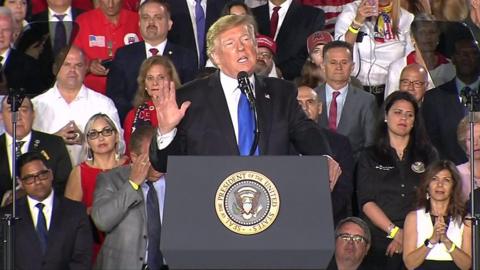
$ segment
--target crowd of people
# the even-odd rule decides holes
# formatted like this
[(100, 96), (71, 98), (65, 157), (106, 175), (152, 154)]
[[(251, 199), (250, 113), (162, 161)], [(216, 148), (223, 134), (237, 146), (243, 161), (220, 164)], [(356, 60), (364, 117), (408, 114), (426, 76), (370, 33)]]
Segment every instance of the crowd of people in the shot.
[[(335, 228), (335, 252), (327, 269), (351, 270), (356, 269), (471, 269), (471, 213), (468, 200), (473, 192), (480, 195), (480, 112), (480, 13), (480, 1), (454, 0), (164, 0), (5, 0), (0, 10), (0, 186), (1, 214), (9, 213), (13, 197), (18, 198), (17, 212), (21, 219), (17, 227), (15, 269), (116, 269), (154, 270), (168, 269), (168, 260), (160, 250), (160, 236), (166, 187), (168, 156), (175, 155), (326, 155), (332, 206), (332, 218)], [(248, 96), (238, 84), (237, 75), (244, 71), (248, 75), (258, 111), (252, 113)], [(33, 254), (28, 260), (22, 257), (26, 252)], [(15, 173), (18, 180), (14, 186), (11, 178)], [(474, 138), (468, 126), (472, 120)], [(13, 97), (22, 97), (16, 106)]]

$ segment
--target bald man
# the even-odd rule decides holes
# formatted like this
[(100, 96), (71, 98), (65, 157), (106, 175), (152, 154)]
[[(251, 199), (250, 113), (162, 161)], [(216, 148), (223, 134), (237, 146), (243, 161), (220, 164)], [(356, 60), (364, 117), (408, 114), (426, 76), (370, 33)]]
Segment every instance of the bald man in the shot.
[[(352, 149), (347, 137), (324, 128), (322, 128), (331, 147), (333, 158), (339, 162), (342, 172), (331, 192), (333, 215), (335, 224), (337, 224), (340, 220), (349, 216), (352, 214), (352, 206), (353, 178), (353, 165), (354, 163)], [(316, 92), (311, 88), (307, 86), (299, 86), (298, 89), (297, 101), (304, 111), (308, 118), (318, 123), (319, 118), (322, 112), (322, 104)]]
[(429, 85), (428, 78), (428, 73), (426, 69), (421, 65), (416, 63), (412, 64), (406, 66), (402, 71), (400, 76), (399, 85), (400, 91), (404, 91), (408, 92), (413, 95), (419, 104), (422, 102), (426, 91)]

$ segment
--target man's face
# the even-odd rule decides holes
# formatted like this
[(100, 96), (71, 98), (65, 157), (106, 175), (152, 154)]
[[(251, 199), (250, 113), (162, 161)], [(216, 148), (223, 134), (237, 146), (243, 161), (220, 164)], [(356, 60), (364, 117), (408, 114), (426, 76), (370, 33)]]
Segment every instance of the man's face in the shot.
[(165, 40), (167, 36), (168, 32), (171, 28), (173, 23), (171, 19), (169, 18), (164, 6), (154, 2), (144, 5), (140, 11), (140, 19), (139, 24), (141, 33), (144, 40), (150, 43), (159, 43)]
[(255, 73), (259, 75), (268, 76), (270, 73), (273, 67), (273, 55), (271, 51), (267, 48), (263, 47), (258, 47), (257, 60), (257, 62), (255, 68)]
[(99, 0), (98, 2), (100, 8), (105, 15), (110, 18), (115, 17), (119, 14), (123, 4), (123, 0)]
[(4, 6), (9, 8), (12, 12), (13, 17), (15, 21), (20, 22), (24, 19), (25, 19), (27, 11), (27, 5), (26, 0), (7, 0), (4, 2)]
[(20, 171), (19, 182), (21, 186), (29, 196), (36, 200), (41, 201), (47, 198), (50, 194), (52, 190), (53, 175), (51, 170), (47, 169), (43, 162), (39, 160), (35, 160), (25, 164)]
[(318, 44), (320, 45), (316, 45), (310, 53), (310, 57), (313, 63), (318, 67), (320, 67), (323, 61), (323, 47), (326, 45), (322, 44)]
[(322, 107), (322, 103), (318, 101), (316, 92), (311, 88), (306, 86), (302, 86), (298, 88), (298, 90), (297, 101), (302, 108), (306, 114), (308, 118), (316, 122), (318, 119), (321, 113)]
[(11, 43), (13, 39), (13, 28), (11, 19), (9, 17), (0, 15), (0, 54), (7, 50), (10, 46)]
[(455, 46), (455, 50), (452, 59), (452, 61), (455, 66), (456, 71), (458, 76), (477, 76), (479, 72), (480, 63), (479, 65), (480, 57), (480, 53), (478, 48), (474, 42), (470, 41), (463, 40), (456, 43)]
[[(16, 139), (22, 139), (29, 134), (32, 128), (34, 117), (34, 112), (30, 102), (25, 98), (22, 103), (18, 111), (17, 127), (16, 132)], [(12, 136), (13, 131), (12, 124), (12, 119), (11, 106), (7, 102), (7, 98), (5, 98), (2, 105), (2, 115), (5, 126), (6, 132)]]
[[(364, 241), (360, 241), (346, 240), (341, 237), (337, 237), (336, 241), (335, 250), (335, 257), (337, 261), (343, 262), (349, 265), (357, 265), (361, 263), (364, 257), (367, 253), (369, 249), (370, 245)], [(339, 231), (339, 235), (361, 236), (365, 237), (364, 233), (360, 226), (354, 223), (348, 222), (343, 224)]]
[(82, 86), (85, 75), (87, 71), (87, 66), (80, 50), (72, 47), (68, 53), (58, 72), (57, 77), (57, 84), (60, 89), (71, 89), (77, 90)]
[(223, 32), (219, 34), (215, 41), (214, 50), (211, 55), (215, 64), (217, 64), (220, 70), (230, 77), (237, 78), (237, 74), (242, 71), (246, 71), (250, 75), (254, 70), (256, 62), (257, 49), (255, 39), (252, 32), (247, 25), (239, 25)]
[(69, 7), (71, 6), (71, 0), (47, 0), (48, 7), (55, 11), (64, 11)]
[(407, 68), (401, 74), (399, 87), (401, 91), (406, 91), (413, 95), (418, 102), (422, 101), (426, 91), (428, 84), (428, 80), (426, 80), (426, 73), (420, 71), (416, 68)]
[(348, 83), (350, 75), (354, 66), (351, 57), (350, 52), (347, 48), (337, 47), (328, 50), (325, 56), (322, 66), (325, 72), (326, 80), (331, 86), (332, 83), (339, 84), (344, 84)]
[(247, 10), (245, 10), (245, 8), (241, 5), (235, 5), (230, 8), (230, 15), (245, 15), (247, 14)]

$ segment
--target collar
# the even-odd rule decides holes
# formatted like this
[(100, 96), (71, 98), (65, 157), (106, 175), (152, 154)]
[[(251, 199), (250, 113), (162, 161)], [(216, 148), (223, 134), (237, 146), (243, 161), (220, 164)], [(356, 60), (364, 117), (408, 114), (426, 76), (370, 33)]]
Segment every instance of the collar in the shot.
[[(5, 132), (6, 138), (6, 142), (7, 146), (11, 146), (12, 142), (13, 142), (12, 137), (8, 132)], [(30, 142), (32, 136), (32, 132), (31, 131), (23, 138), (16, 141), (24, 141), (28, 143), (29, 142)]]
[[(234, 94), (238, 90), (238, 80), (234, 78), (232, 78), (221, 71), (220, 72), (220, 81), (224, 92), (226, 96)], [(249, 76), (249, 80), (252, 85), (253, 89), (255, 89), (255, 78), (253, 74)], [(254, 94), (255, 96), (255, 90), (254, 92), (253, 90)]]
[[(75, 98), (75, 100), (84, 99), (88, 99), (88, 90), (83, 83), (80, 89)], [(63, 99), (63, 97), (61, 94), (59, 89), (58, 88), (57, 84), (56, 82), (53, 88), (52, 89), (52, 95), (58, 99)]]
[(63, 20), (64, 21), (73, 21), (72, 11), (71, 10), (71, 6), (69, 6), (65, 11), (61, 13), (53, 11), (51, 8), (48, 8), (48, 20), (51, 21), (58, 21), (58, 19), (53, 16), (58, 14), (61, 15), (63, 14), (66, 15)]
[(478, 89), (480, 84), (480, 77), (474, 82), (470, 84), (467, 85), (467, 84), (463, 82), (457, 77), (455, 77), (455, 83), (457, 88), (457, 92), (460, 93), (460, 92), (463, 88), (467, 86), (471, 88), (472, 89)]
[(100, 19), (99, 24), (102, 24), (106, 26), (109, 26), (117, 28), (122, 26), (126, 15), (125, 16), (126, 10), (122, 7), (119, 13), (117, 23), (115, 24), (110, 21), (100, 8), (95, 9), (94, 12), (96, 12), (95, 16), (94, 17)]
[(52, 188), (50, 193), (47, 198), (46, 197), (43, 201), (39, 201), (27, 195), (27, 199), (31, 212), (33, 213), (32, 209), (36, 209), (36, 204), (39, 203), (43, 203), (46, 209), (53, 209), (54, 192), (53, 188)]
[(167, 39), (166, 39), (159, 44), (155, 46), (149, 44), (146, 40), (145, 43), (146, 50), (148, 53), (151, 48), (155, 48), (158, 49), (159, 53), (159, 55), (163, 55), (164, 53), (167, 42)]
[[(279, 5), (281, 7), (278, 12), (280, 13), (280, 12), (284, 13), (283, 12), (287, 13), (286, 12), (290, 6), (292, 4), (293, 0), (286, 0), (286, 1)], [(270, 16), (270, 18), (273, 12), (273, 8), (277, 6), (270, 1), (268, 1), (268, 4)]]
[(325, 85), (326, 93), (330, 95), (335, 91), (339, 91), (340, 92), (340, 96), (341, 95), (347, 94), (346, 93), (348, 89), (349, 84), (348, 83), (343, 87), (339, 89), (334, 89), (327, 83), (325, 83)]

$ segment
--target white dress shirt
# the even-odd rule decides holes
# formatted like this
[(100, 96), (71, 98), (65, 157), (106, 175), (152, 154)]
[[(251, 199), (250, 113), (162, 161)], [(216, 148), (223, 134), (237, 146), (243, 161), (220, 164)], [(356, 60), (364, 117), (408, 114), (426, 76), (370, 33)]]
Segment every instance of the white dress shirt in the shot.
[[(8, 158), (10, 173), (12, 176), (12, 153), (11, 151), (13, 142), (12, 137), (11, 135), (6, 132), (5, 131), (5, 135), (6, 145), (7, 149), (6, 150)], [(25, 137), (20, 140), (16, 140), (18, 141), (22, 141), (26, 142), (22, 145), (21, 149), (21, 152), (22, 154), (28, 152), (28, 150), (30, 143), (32, 135), (30, 131)]]
[[(278, 11), (279, 18), (278, 20), (277, 29), (275, 35), (274, 40), (276, 40), (279, 31), (284, 20), (286, 16), (286, 14), (292, 2), (292, 0), (287, 0), (281, 4), (280, 7), (281, 7)], [(273, 8), (277, 6), (275, 5), (269, 1), (268, 0), (269, 12), (269, 18), (271, 19), (273, 12)]]
[(326, 95), (326, 103), (327, 107), (326, 109), (327, 115), (329, 118), (330, 109), (330, 105), (332, 101), (333, 98), (332, 93), (336, 91), (340, 92), (336, 99), (337, 105), (337, 110), (336, 125), (338, 126), (342, 113), (348, 90), (348, 84), (342, 88), (337, 90), (333, 89), (332, 87), (327, 84), (325, 85)]
[(35, 227), (36, 227), (38, 220), (38, 216), (39, 210), (36, 206), (37, 203), (42, 203), (44, 204), (43, 213), (45, 217), (46, 221), (47, 231), (49, 228), (51, 223), (51, 219), (53, 207), (54, 193), (53, 189), (52, 189), (48, 197), (42, 201), (38, 201), (27, 195), (27, 199), (34, 226)]
[(52, 43), (52, 47), (55, 37), (55, 35), (56, 23), (59, 22), (59, 19), (53, 15), (66, 15), (63, 19), (64, 24), (66, 31), (66, 41), (70, 40), (70, 36), (72, 31), (73, 14), (72, 16), (71, 6), (66, 11), (62, 13), (58, 13), (49, 8), (48, 9), (48, 19), (50, 23), (49, 24), (49, 30), (51, 37), (50, 39)]
[(151, 52), (150, 53), (150, 49), (155, 48), (158, 50), (158, 54), (156, 55), (162, 55), (164, 54), (165, 46), (166, 48), (167, 39), (165, 39), (165, 40), (156, 46), (152, 46), (152, 45), (146, 42), (145, 43), (146, 54), (147, 58), (153, 56)]
[[(120, 153), (124, 153), (125, 145), (123, 134), (117, 110), (112, 100), (107, 97), (88, 88), (83, 85), (76, 97), (71, 103), (67, 103), (63, 97), (55, 84), (55, 86), (44, 93), (31, 100), (34, 106), (36, 116), (33, 125), (33, 129), (52, 134), (57, 132), (69, 122), (73, 120), (79, 129), (84, 133), (85, 125), (92, 115), (99, 113), (103, 113), (109, 116), (115, 124), (119, 131), (120, 147)], [(86, 159), (86, 153), (83, 153), (81, 145), (66, 145), (73, 165), (74, 167)]]
[[(198, 49), (199, 48), (198, 44), (197, 31), (196, 20), (195, 13), (195, 9), (196, 1), (194, 0), (186, 0), (189, 11), (190, 16), (194, 34), (195, 38), (196, 48), (198, 57), (200, 54), (200, 53)], [(207, 4), (207, 0), (201, 0), (201, 5), (205, 14), (205, 22), (206, 24)], [(208, 30), (209, 29), (205, 29), (205, 35)], [(201, 58), (198, 58), (198, 62), (199, 60)]]

